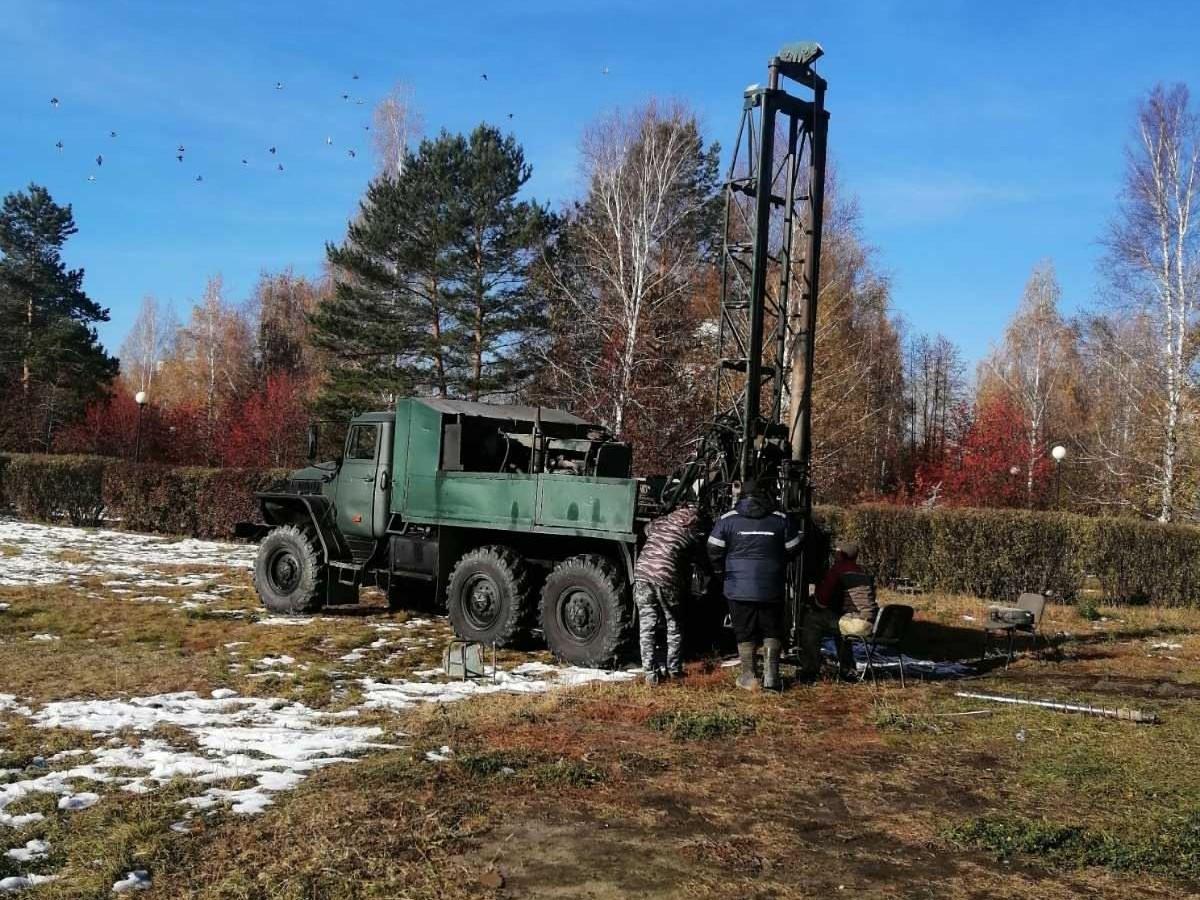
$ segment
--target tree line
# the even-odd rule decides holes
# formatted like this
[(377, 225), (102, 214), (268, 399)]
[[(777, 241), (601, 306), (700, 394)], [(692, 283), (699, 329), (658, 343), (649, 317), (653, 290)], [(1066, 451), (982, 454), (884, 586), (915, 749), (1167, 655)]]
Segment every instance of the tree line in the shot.
[[(515, 138), (490, 125), (415, 140), (421, 123), (400, 91), (385, 102), (379, 166), (342, 241), (329, 245), (320, 278), (265, 271), (247, 298), (235, 302), (215, 275), (181, 320), (169, 306), (147, 297), (116, 361), (99, 343), (95, 328), (109, 314), (83, 291), (83, 272), (64, 267), (60, 251), (75, 229), (71, 213), (36, 184), (7, 196), (0, 212), (0, 318), (10, 339), (0, 348), (0, 449), (131, 455), (139, 431), (143, 458), (176, 463), (235, 466), (286, 465), (300, 460), (309, 419), (343, 423), (355, 412), (386, 407), (406, 394), (521, 401), (569, 407), (635, 444), (637, 470), (662, 473), (676, 465), (712, 415), (722, 219), (720, 151), (684, 104), (655, 102), (604, 116), (586, 129), (580, 140), (581, 195), (557, 210), (526, 195), (532, 168)], [(982, 505), (1130, 513), (1171, 522), (1197, 516), (1197, 294), (1200, 288), (1195, 219), (1200, 128), (1185, 86), (1155, 87), (1140, 102), (1127, 147), (1126, 173), (1104, 246), (1103, 293), (1067, 317), (1051, 260), (1036, 263), (1007, 331), (973, 372), (946, 336), (913, 333), (892, 306), (890, 283), (864, 239), (857, 204), (831, 172), (827, 193), (813, 401), (814, 478), (821, 501), (881, 500), (918, 505)], [(140, 412), (132, 397), (140, 390), (150, 399)]]

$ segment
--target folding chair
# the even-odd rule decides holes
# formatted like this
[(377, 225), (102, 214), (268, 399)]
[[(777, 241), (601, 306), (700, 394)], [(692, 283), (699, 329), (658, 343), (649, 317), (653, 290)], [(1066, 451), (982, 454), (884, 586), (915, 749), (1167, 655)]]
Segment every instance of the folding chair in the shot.
[[(982, 659), (986, 658), (993, 633), (1004, 632), (1007, 638), (1005, 653), (1005, 668), (1007, 669), (1014, 657), (1016, 633), (1027, 634), (1033, 638), (1032, 650), (1036, 653), (1040, 636), (1040, 627), (1045, 608), (1046, 600), (1043, 594), (1027, 592), (1020, 595), (1014, 608), (992, 607), (984, 624), (985, 643)], [(1015, 612), (1028, 614), (1022, 617), (1008, 616), (1004, 614)]]
[(845, 636), (841, 638), (851, 647), (855, 641), (862, 643), (866, 650), (866, 665), (873, 684), (876, 684), (875, 649), (881, 646), (894, 648), (899, 656), (900, 675), (902, 688), (906, 686), (903, 652), (901, 645), (914, 616), (914, 607), (902, 604), (889, 604), (880, 608), (870, 632), (863, 636)]

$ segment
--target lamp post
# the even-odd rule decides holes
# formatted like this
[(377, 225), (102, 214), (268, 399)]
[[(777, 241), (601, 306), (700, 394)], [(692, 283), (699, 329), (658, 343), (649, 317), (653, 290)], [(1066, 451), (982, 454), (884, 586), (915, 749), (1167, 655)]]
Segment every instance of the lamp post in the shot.
[(142, 424), (143, 412), (148, 399), (146, 391), (138, 391), (134, 398), (138, 408), (138, 415), (136, 428), (135, 445), (135, 463), (140, 462), (140, 448)]
[(1067, 448), (1061, 444), (1057, 444), (1051, 450), (1051, 455), (1055, 463), (1055, 469), (1056, 495), (1055, 504), (1056, 508), (1061, 508), (1061, 465), (1067, 454)]

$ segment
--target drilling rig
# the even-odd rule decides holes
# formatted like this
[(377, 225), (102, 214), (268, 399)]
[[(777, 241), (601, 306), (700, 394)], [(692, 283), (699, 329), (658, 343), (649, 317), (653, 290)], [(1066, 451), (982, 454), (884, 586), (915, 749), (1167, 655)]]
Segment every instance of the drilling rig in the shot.
[[(722, 244), (714, 418), (688, 462), (664, 489), (664, 505), (669, 508), (688, 498), (697, 501), (712, 517), (729, 508), (741, 483), (750, 478), (775, 484), (782, 509), (801, 523), (807, 536), (788, 588), (792, 623), (825, 554), (812, 523), (811, 414), (814, 349), (819, 288), (828, 113), (825, 107), (826, 82), (813, 67), (824, 51), (817, 43), (788, 44), (769, 60), (766, 85), (754, 84), (744, 90), (741, 120), (724, 190), (724, 235)], [(800, 97), (787, 90), (789, 83), (802, 90)]]

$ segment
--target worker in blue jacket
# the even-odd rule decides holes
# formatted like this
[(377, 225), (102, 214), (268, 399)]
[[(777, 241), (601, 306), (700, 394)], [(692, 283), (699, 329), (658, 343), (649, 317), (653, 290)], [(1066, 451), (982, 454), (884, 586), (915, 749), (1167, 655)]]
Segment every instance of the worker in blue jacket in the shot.
[[(723, 589), (737, 640), (741, 669), (736, 686), (749, 690), (762, 686), (768, 689), (779, 689), (779, 661), (782, 647), (787, 566), (790, 558), (800, 547), (802, 536), (786, 514), (776, 509), (764, 486), (753, 480), (748, 480), (742, 485), (741, 496), (734, 508), (718, 519), (708, 540), (707, 548), (714, 573), (723, 579)], [(764, 653), (763, 679), (760, 684), (755, 671), (756, 648), (761, 641)]]

